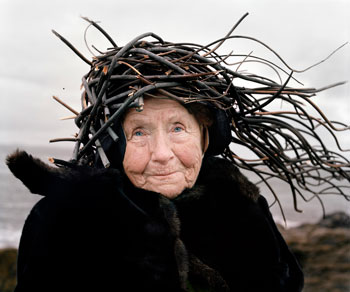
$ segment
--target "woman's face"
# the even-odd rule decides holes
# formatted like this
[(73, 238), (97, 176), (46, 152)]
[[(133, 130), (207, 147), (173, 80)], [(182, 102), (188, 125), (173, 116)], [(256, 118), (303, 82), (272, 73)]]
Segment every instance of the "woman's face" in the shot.
[(145, 100), (144, 111), (138, 112), (134, 109), (130, 109), (125, 118), (123, 125), (127, 142), (123, 165), (126, 174), (130, 180), (136, 187), (152, 191), (157, 192), (169, 198), (173, 198), (180, 194), (185, 188), (190, 188), (194, 185), (200, 170), (203, 156), (202, 137), (202, 130), (194, 116), (189, 113), (183, 106), (174, 100), (166, 99), (151, 98)]

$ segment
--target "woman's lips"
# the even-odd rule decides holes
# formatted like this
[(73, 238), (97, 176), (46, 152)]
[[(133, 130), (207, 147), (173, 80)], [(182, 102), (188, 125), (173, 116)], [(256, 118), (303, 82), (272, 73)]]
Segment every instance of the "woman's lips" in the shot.
[(150, 179), (152, 177), (159, 180), (163, 180), (167, 179), (165, 180), (171, 179), (174, 175), (175, 173), (176, 175), (176, 171), (172, 171), (170, 172), (158, 172), (149, 174), (147, 175)]
[(176, 172), (169, 172), (167, 173), (156, 173), (151, 176), (161, 177), (164, 177), (169, 176), (175, 173)]

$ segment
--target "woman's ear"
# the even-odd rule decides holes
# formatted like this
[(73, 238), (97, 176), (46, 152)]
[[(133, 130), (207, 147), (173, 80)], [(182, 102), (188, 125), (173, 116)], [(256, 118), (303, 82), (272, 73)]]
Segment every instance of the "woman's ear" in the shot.
[(208, 148), (209, 144), (209, 133), (208, 128), (204, 126), (202, 130), (202, 145), (203, 155), (204, 155)]

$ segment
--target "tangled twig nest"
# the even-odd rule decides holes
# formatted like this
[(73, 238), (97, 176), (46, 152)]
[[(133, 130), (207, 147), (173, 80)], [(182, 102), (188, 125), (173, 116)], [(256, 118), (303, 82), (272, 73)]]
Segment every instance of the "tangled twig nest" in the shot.
[[(249, 149), (257, 159), (244, 159), (236, 152), (235, 147), (228, 147), (221, 155), (241, 168), (252, 171), (268, 186), (275, 198), (276, 202), (281, 204), (268, 180), (278, 178), (290, 185), (293, 194), (295, 210), (299, 211), (297, 204), (297, 196), (306, 201), (317, 197), (321, 203), (320, 194), (340, 194), (349, 201), (350, 164), (348, 159), (340, 154), (342, 150), (334, 132), (349, 130), (349, 126), (328, 120), (326, 115), (310, 100), (319, 90), (307, 88), (296, 88), (288, 86), (294, 71), (272, 50), (276, 56), (282, 60), (287, 69), (285, 70), (271, 62), (251, 55), (244, 55), (242, 63), (251, 61), (264, 63), (278, 73), (279, 82), (254, 74), (240, 73), (228, 64), (228, 59), (234, 54), (220, 55), (217, 51), (224, 41), (243, 36), (231, 36), (233, 31), (246, 15), (245, 14), (224, 38), (205, 46), (195, 44), (167, 42), (154, 33), (146, 33), (137, 37), (124, 46), (118, 47), (112, 39), (97, 23), (85, 18), (88, 22), (99, 30), (111, 43), (113, 48), (94, 57), (91, 62), (83, 56), (66, 40), (56, 32), (54, 33), (76, 52), (78, 56), (91, 66), (90, 70), (83, 78), (82, 111), (76, 116), (75, 121), (80, 130), (75, 139), (76, 143), (71, 162), (81, 164), (93, 163), (95, 155), (99, 156), (105, 167), (111, 165), (100, 141), (101, 136), (107, 133), (116, 143), (119, 139), (112, 127), (129, 107), (133, 107), (141, 111), (143, 107), (143, 98), (156, 90), (166, 97), (174, 99), (184, 104), (196, 102), (205, 103), (224, 110), (230, 122), (232, 136), (231, 142)], [(325, 142), (318, 133), (319, 128), (325, 129), (332, 136), (339, 148), (338, 152), (328, 149)], [(290, 106), (290, 110), (270, 110), (271, 106), (282, 101), (284, 106)], [(305, 103), (315, 110), (317, 116), (313, 116), (304, 108)], [(241, 87), (234, 84), (243, 79), (250, 86)], [(281, 83), (283, 73), (289, 76)], [(252, 39), (267, 47), (262, 42)]]

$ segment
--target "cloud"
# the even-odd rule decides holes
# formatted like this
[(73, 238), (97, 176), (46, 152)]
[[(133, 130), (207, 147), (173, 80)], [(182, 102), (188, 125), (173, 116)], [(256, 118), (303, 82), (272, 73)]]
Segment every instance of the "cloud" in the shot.
[[(79, 110), (81, 76), (90, 69), (78, 57), (50, 32), (55, 29), (69, 40), (85, 55), (91, 58), (91, 54), (86, 49), (83, 36), (87, 23), (79, 17), (86, 16), (99, 21), (119, 45), (123, 45), (132, 38), (146, 31), (152, 31), (171, 41), (181, 41), (205, 44), (224, 36), (238, 19), (246, 12), (251, 13), (238, 28), (235, 33), (241, 35), (247, 35), (258, 38), (275, 50), (294, 68), (304, 68), (324, 58), (339, 45), (349, 40), (350, 21), (347, 14), (350, 4), (345, 1), (248, 1), (208, 1), (157, 1), (151, 0), (117, 1), (107, 0), (101, 3), (88, 0), (67, 1), (63, 0), (58, 1), (35, 0), (31, 1), (8, 0), (3, 2), (0, 16), (0, 32), (2, 44), (0, 58), (0, 84), (1, 88), (0, 105), (0, 138), (6, 136), (8, 141), (17, 141), (22, 137), (29, 143), (41, 143), (41, 136), (69, 135), (76, 130), (73, 122), (58, 122), (58, 117), (70, 114), (50, 98), (56, 94)], [(338, 81), (348, 80), (350, 75), (350, 52), (349, 45), (329, 60), (306, 74), (297, 74), (298, 78), (308, 86), (320, 87)], [(349, 96), (349, 85), (337, 89), (333, 89), (319, 102), (326, 107), (336, 96), (339, 103), (344, 103), (344, 107), (338, 107), (331, 103), (329, 107), (340, 119), (348, 121), (349, 106), (347, 100)], [(227, 43), (227, 51), (260, 53), (279, 62), (270, 51), (247, 40), (234, 40)], [(103, 50), (110, 44), (95, 30), (90, 28), (87, 34), (89, 44), (93, 44)], [(33, 132), (39, 133), (35, 140)]]

